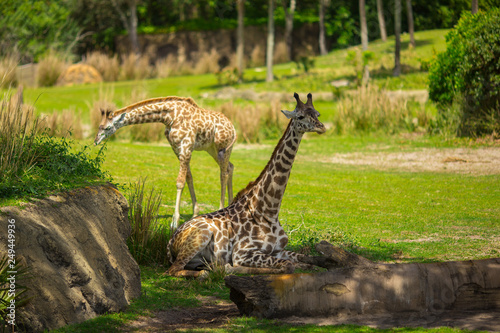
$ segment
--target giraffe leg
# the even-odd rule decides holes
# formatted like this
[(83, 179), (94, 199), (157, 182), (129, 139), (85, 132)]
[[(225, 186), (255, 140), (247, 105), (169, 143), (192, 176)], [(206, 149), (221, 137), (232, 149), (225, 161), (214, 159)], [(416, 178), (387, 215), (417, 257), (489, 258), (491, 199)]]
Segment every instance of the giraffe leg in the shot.
[[(232, 202), (232, 167), (230, 170), (230, 164), (229, 159), (231, 152), (232, 148), (226, 149), (225, 148), (219, 151), (216, 158), (214, 157), (220, 168), (220, 176), (221, 192), (220, 209), (224, 208), (225, 204), (225, 196), (226, 186), (228, 186), (228, 204)], [(229, 183), (229, 178), (231, 178), (231, 183)]]
[(193, 217), (197, 216), (199, 212), (199, 208), (196, 197), (194, 187), (192, 174), (190, 168), (189, 164), (188, 166), (186, 178), (186, 179), (190, 193), (192, 203), (193, 207)]
[(177, 191), (175, 207), (174, 214), (172, 220), (171, 228), (175, 229), (179, 226), (180, 213), (180, 209), (181, 197), (186, 181), (187, 172), (189, 168), (190, 154), (187, 156), (185, 156), (189, 154), (179, 154), (178, 156), (180, 163), (180, 168), (176, 183), (177, 185)]
[(238, 251), (233, 254), (233, 262), (232, 273), (251, 274), (290, 274), (294, 272), (295, 266), (292, 261), (278, 258), (261, 252), (257, 250), (250, 250), (246, 249), (245, 251)]
[(233, 195), (232, 180), (234, 168), (234, 166), (230, 161), (228, 164), (228, 176), (227, 180), (228, 198), (228, 204), (231, 204), (233, 200)]

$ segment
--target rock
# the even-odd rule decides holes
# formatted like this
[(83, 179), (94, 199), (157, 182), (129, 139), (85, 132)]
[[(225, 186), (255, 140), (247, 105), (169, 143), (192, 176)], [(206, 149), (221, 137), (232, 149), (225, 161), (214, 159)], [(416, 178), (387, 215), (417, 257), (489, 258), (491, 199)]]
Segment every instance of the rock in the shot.
[(60, 86), (68, 86), (78, 84), (98, 83), (103, 81), (101, 74), (92, 66), (87, 64), (79, 63), (78, 64), (74, 64), (68, 67), (59, 77), (56, 84)]
[(7, 225), (9, 220), (15, 220), (15, 250), (16, 260), (24, 261), (33, 277), (25, 283), (31, 289), (27, 292), (33, 298), (26, 307), (17, 309), (16, 319), (18, 324), (22, 318), (27, 330), (37, 332), (54, 329), (72, 323), (81, 322), (105, 313), (123, 311), (132, 299), (141, 295), (140, 268), (127, 250), (126, 240), (132, 230), (127, 217), (128, 205), (126, 200), (111, 184), (74, 190), (30, 203), (22, 207), (0, 207), (0, 253), (7, 253)]
[(293, 274), (266, 276), (239, 276), (231, 275), (225, 278), (226, 285), (231, 288), (230, 297), (244, 315), (268, 318), (277, 318), (293, 316), (304, 317), (345, 317), (361, 315), (440, 313), (449, 310), (460, 312), (471, 311), (499, 311), (500, 304), (500, 258), (457, 262), (361, 265), (333, 269), (327, 272), (312, 274)]

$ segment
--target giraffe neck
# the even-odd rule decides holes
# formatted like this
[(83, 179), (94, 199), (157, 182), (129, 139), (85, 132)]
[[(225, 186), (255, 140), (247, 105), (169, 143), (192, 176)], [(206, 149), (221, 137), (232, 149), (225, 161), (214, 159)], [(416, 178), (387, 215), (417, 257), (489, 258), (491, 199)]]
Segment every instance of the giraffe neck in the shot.
[(262, 219), (270, 223), (274, 223), (278, 221), (278, 217), (281, 204), (293, 164), (297, 152), (302, 138), (303, 134), (294, 127), (294, 120), (291, 120), (285, 132), (273, 153), (272, 157), (255, 183), (253, 192), (256, 197), (254, 211), (254, 215), (258, 218)]
[(113, 113), (113, 118), (118, 119), (116, 126), (121, 127), (135, 124), (150, 123), (156, 122), (165, 124), (169, 128), (177, 117), (178, 118), (180, 113), (186, 113), (186, 110), (192, 110), (196, 105), (191, 99), (183, 98), (176, 98), (168, 97), (148, 100), (128, 106), (124, 108), (117, 110)]

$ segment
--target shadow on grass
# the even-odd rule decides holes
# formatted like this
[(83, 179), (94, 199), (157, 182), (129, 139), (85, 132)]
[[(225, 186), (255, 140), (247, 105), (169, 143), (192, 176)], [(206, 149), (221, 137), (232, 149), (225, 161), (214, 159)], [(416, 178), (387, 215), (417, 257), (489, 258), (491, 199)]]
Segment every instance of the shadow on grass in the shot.
[[(420, 40), (418, 38), (415, 42), (416, 44), (415, 48), (421, 47), (427, 45), (433, 44), (433, 40), (431, 39), (424, 39)], [(403, 51), (409, 48), (410, 43), (409, 40), (407, 41), (402, 41), (401, 44), (401, 50)], [(382, 52), (390, 54), (394, 53), (394, 49), (391, 45), (391, 47), (389, 47), (384, 51)]]

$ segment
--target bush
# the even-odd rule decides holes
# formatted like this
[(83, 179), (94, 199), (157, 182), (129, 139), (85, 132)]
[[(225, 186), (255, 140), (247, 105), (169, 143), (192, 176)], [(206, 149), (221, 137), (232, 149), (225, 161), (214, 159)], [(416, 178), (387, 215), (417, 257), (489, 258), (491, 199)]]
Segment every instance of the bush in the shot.
[(461, 105), (461, 117), (459, 129), (459, 134), (468, 136), (473, 135), (500, 133), (500, 61), (500, 24), (500, 9), (493, 9), (486, 13), (480, 12), (475, 15), (465, 13), (455, 28), (446, 36), (447, 48), (445, 52), (437, 55), (429, 69), (429, 98), (437, 102), (445, 109), (455, 101)]

